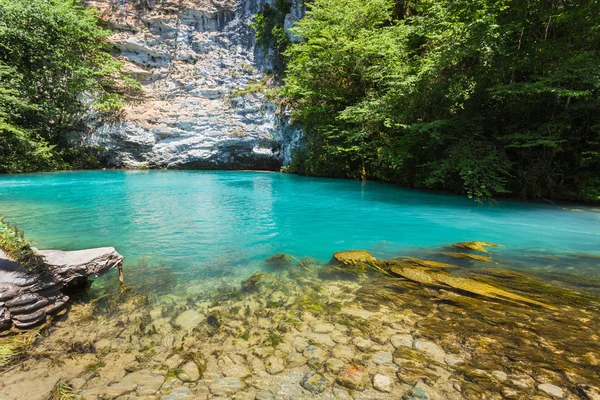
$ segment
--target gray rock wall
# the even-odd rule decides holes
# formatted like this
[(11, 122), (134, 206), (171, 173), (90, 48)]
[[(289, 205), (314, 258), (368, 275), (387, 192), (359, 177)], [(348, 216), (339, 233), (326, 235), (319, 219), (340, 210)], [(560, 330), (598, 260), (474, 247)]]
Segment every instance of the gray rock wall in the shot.
[[(255, 46), (255, 33), (250, 26), (251, 20), (267, 0), (86, 0), (87, 5), (97, 8), (114, 33), (109, 40), (116, 46), (127, 69), (142, 83), (143, 95), (139, 100), (126, 106), (120, 118), (112, 121), (103, 120), (98, 113), (91, 111), (83, 119), (83, 131), (73, 132), (70, 138), (73, 144), (98, 145), (107, 149), (106, 159), (109, 166), (123, 167), (212, 168), (241, 168), (276, 169), (290, 162), (293, 148), (302, 144), (302, 131), (300, 127), (288, 125), (289, 116), (276, 104), (269, 101), (266, 95), (274, 80), (267, 73), (271, 67), (269, 56)], [(290, 25), (303, 11), (298, 1), (285, 24)]]

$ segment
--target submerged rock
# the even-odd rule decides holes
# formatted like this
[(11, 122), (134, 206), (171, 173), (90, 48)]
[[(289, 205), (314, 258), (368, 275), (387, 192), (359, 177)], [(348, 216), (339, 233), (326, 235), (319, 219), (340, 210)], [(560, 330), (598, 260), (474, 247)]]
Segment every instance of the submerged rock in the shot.
[(486, 248), (487, 247), (496, 247), (500, 246), (497, 244), (486, 242), (476, 241), (472, 241), (470, 242), (461, 242), (451, 245), (450, 247), (465, 249), (481, 252), (487, 253), (488, 252)]
[(187, 310), (180, 314), (175, 320), (175, 324), (179, 326), (182, 330), (190, 331), (197, 327), (204, 319), (204, 315), (203, 315), (195, 310)]
[(460, 291), (467, 292), (494, 299), (501, 300), (518, 304), (525, 303), (525, 304), (534, 305), (553, 310), (555, 307), (499, 288), (491, 285), (474, 280), (469, 278), (451, 275), (447, 273), (420, 268), (396, 265), (389, 268), (392, 274), (421, 284), (442, 287), (449, 287)]
[(433, 400), (438, 398), (432, 388), (426, 385), (421, 381), (419, 381), (406, 393), (403, 395), (402, 400)]
[(285, 369), (285, 364), (284, 360), (278, 357), (274, 356), (269, 356), (265, 361), (265, 367), (267, 372), (272, 375), (275, 375), (284, 371)]
[(539, 390), (545, 393), (550, 396), (557, 398), (563, 398), (564, 396), (564, 391), (559, 387), (555, 385), (544, 383), (546, 384), (541, 384), (537, 386), (538, 390)]
[(387, 393), (391, 392), (392, 388), (392, 382), (390, 378), (386, 376), (380, 374), (376, 374), (373, 379), (373, 386), (376, 390)]
[(316, 394), (322, 393), (325, 389), (327, 387), (328, 383), (323, 376), (313, 371), (311, 371), (302, 378), (301, 385), (304, 389)]
[(334, 253), (332, 262), (341, 263), (347, 265), (361, 265), (365, 263), (373, 263), (377, 260), (369, 252), (361, 250), (351, 250), (347, 251), (338, 252)]
[(242, 379), (238, 378), (224, 378), (213, 381), (209, 386), (210, 392), (214, 395), (230, 395), (238, 392), (244, 389), (246, 385)]
[(440, 346), (433, 342), (419, 339), (415, 341), (413, 345), (414, 349), (421, 351), (429, 357), (434, 360), (440, 363), (444, 363), (446, 355), (444, 351)]
[(350, 365), (340, 371), (337, 379), (340, 384), (350, 389), (357, 390), (363, 390), (367, 388), (370, 384), (369, 375), (367, 371), (363, 366), (355, 365)]
[(492, 262), (492, 258), (486, 256), (467, 253), (453, 252), (445, 252), (440, 254), (445, 255), (443, 256), (459, 259), (467, 259), (484, 262)]
[(292, 261), (292, 256), (288, 254), (283, 253), (279, 253), (265, 259), (265, 263), (268, 265), (275, 268), (280, 268), (285, 267), (291, 265)]

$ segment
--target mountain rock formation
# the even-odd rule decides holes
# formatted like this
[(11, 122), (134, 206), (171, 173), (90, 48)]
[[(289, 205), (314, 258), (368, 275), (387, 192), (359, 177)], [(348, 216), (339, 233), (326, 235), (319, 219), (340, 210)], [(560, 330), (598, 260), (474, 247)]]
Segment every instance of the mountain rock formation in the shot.
[[(142, 86), (143, 96), (126, 106), (118, 119), (108, 121), (93, 111), (84, 117), (85, 132), (73, 132), (71, 142), (105, 148), (105, 161), (111, 167), (275, 169), (290, 162), (293, 149), (302, 144), (302, 132), (300, 127), (289, 125), (289, 117), (282, 108), (267, 98), (273, 79), (270, 73), (272, 67), (269, 53), (256, 46), (255, 33), (250, 24), (254, 17), (270, 0), (87, 0), (86, 4), (99, 10), (102, 18), (115, 33), (109, 39), (119, 51), (119, 57)], [(303, 15), (300, 0), (295, 0), (286, 21), (286, 28)]]

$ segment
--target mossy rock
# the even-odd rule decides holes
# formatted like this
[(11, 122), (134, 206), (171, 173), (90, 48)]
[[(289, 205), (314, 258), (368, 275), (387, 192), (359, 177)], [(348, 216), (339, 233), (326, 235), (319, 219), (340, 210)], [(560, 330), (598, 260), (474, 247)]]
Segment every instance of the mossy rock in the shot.
[(284, 253), (278, 253), (265, 259), (265, 263), (270, 266), (272, 267), (279, 268), (291, 265), (293, 257), (291, 255)]
[(264, 273), (259, 271), (254, 273), (251, 277), (241, 282), (241, 288), (243, 292), (250, 292), (257, 291), (260, 283), (264, 281), (264, 279), (268, 276)]
[(376, 258), (371, 255), (368, 251), (360, 250), (351, 250), (347, 251), (337, 252), (333, 254), (332, 264), (342, 263), (341, 264), (353, 266), (367, 264), (371, 263), (375, 263)]
[(349, 266), (341, 266), (326, 266), (322, 268), (318, 272), (318, 278), (325, 280), (354, 280), (365, 273), (365, 268), (358, 266), (351, 265)]
[(399, 257), (391, 260), (377, 261), (378, 265), (382, 267), (390, 267), (396, 265), (412, 267), (420, 267), (428, 269), (460, 268), (456, 265), (451, 264), (430, 260), (426, 260), (410, 257)]
[(496, 247), (500, 246), (497, 244), (486, 242), (476, 241), (472, 241), (470, 242), (460, 242), (452, 245), (449, 247), (471, 250), (486, 253), (488, 253), (486, 247)]
[(395, 275), (416, 282), (426, 285), (440, 287), (449, 287), (460, 292), (464, 292), (481, 296), (520, 304), (536, 305), (548, 309), (556, 309), (555, 307), (496, 287), (491, 285), (468, 278), (451, 275), (446, 273), (419, 268), (414, 268), (403, 266), (392, 266), (389, 271)]
[(484, 262), (492, 262), (492, 258), (487, 256), (480, 255), (467, 253), (453, 252), (443, 252), (445, 253), (440, 253), (444, 256), (452, 258), (472, 260)]

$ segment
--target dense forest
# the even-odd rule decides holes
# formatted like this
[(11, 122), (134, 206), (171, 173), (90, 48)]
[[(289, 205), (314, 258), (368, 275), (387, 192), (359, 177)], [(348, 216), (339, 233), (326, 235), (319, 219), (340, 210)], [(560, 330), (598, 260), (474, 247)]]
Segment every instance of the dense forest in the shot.
[(303, 40), (288, 47), (284, 54), (287, 63), (285, 95), (289, 97), (297, 121), (306, 127), (309, 145), (306, 153), (297, 156), (292, 170), (303, 174), (383, 180), (410, 186), (448, 190), (479, 198), (502, 195), (531, 199), (560, 198), (598, 202), (600, 194), (600, 4), (595, 0), (425, 0), (403, 1), (377, 0), (316, 0), (308, 5), (307, 16), (292, 30)]
[[(395, 0), (308, 0), (306, 16), (291, 30), (297, 39), (292, 44), (283, 26), (292, 3), (278, 0), (257, 15), (254, 25), (259, 46), (270, 47), (274, 66), (283, 81), (280, 101), (293, 112), (293, 120), (304, 127), (308, 144), (285, 170), (308, 175), (380, 180), (409, 186), (464, 193), (476, 199), (510, 195), (526, 199), (564, 199), (592, 202), (600, 201), (600, 4), (595, 0)], [(99, 166), (91, 149), (65, 147), (65, 135), (72, 131), (82, 110), (90, 104), (101, 113), (120, 109), (125, 95), (140, 86), (124, 75), (121, 64), (110, 54), (109, 31), (101, 27), (94, 10), (82, 7), (79, 0), (0, 0), (0, 173)]]
[(97, 162), (87, 149), (66, 147), (64, 135), (73, 129), (78, 114), (84, 109), (87, 98), (99, 112), (109, 112), (119, 109), (123, 103), (123, 93), (138, 87), (137, 83), (122, 74), (122, 65), (109, 53), (110, 47), (105, 39), (111, 32), (100, 27), (95, 10), (81, 7), (81, 2), (74, 0), (0, 0), (0, 171), (9, 173), (96, 166)]

